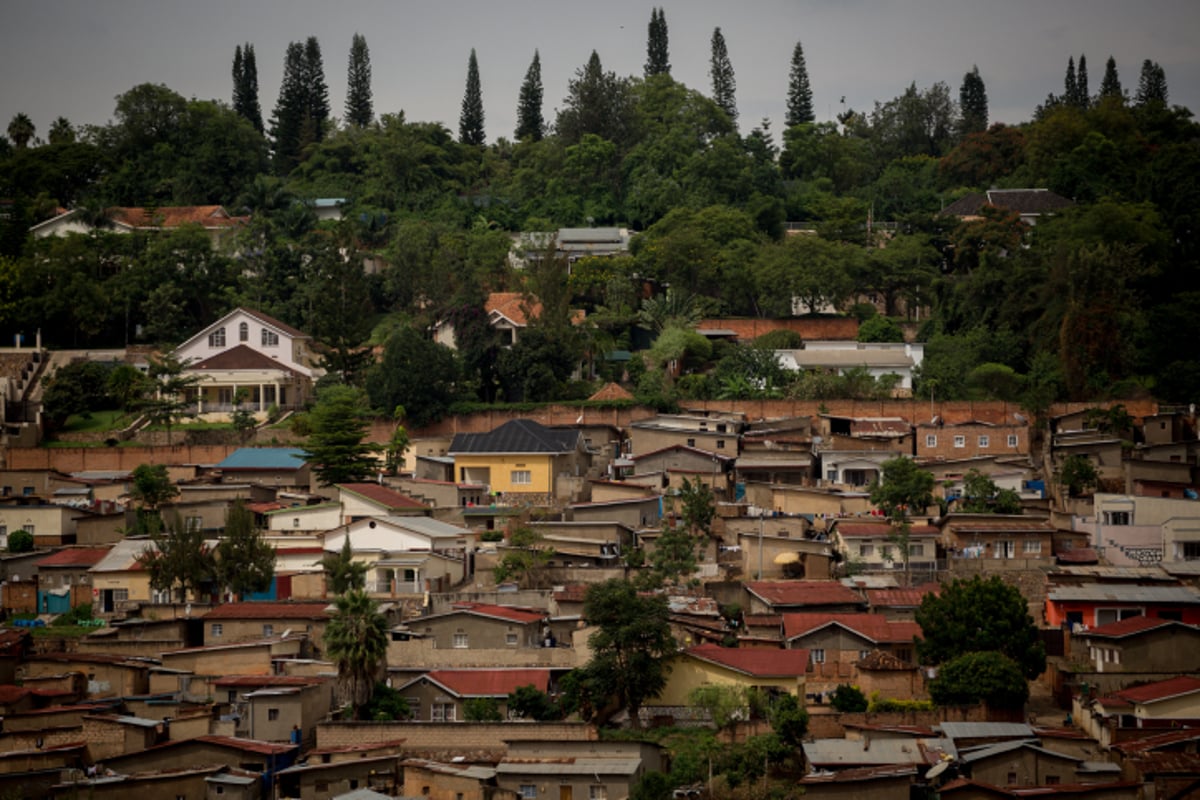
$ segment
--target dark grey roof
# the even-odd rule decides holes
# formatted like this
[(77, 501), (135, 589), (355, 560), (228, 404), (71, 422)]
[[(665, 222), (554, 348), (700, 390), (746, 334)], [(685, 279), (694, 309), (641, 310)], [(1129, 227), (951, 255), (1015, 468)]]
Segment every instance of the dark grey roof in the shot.
[(978, 215), (982, 207), (988, 204), (1024, 215), (1048, 213), (1075, 205), (1072, 201), (1047, 189), (1015, 189), (1001, 190), (993, 189), (983, 193), (970, 193), (942, 209), (940, 214), (951, 216), (971, 216)]
[(578, 448), (581, 436), (578, 430), (551, 429), (532, 420), (514, 419), (487, 433), (464, 433), (456, 434), (449, 449), (449, 454), (494, 453), (569, 453)]

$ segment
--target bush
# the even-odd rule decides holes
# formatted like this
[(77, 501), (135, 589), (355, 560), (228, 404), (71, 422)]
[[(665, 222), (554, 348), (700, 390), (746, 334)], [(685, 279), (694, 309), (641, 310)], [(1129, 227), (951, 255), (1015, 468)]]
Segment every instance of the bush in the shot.
[(869, 704), (867, 697), (857, 686), (843, 684), (836, 687), (830, 698), (830, 703), (838, 712), (863, 712), (867, 711)]
[(867, 711), (871, 713), (903, 711), (929, 711), (934, 709), (934, 702), (926, 700), (905, 700), (880, 697), (879, 692), (874, 692), (871, 696)]
[(24, 530), (17, 530), (8, 536), (7, 544), (9, 552), (16, 553), (31, 552), (34, 548), (34, 539), (32, 534)]

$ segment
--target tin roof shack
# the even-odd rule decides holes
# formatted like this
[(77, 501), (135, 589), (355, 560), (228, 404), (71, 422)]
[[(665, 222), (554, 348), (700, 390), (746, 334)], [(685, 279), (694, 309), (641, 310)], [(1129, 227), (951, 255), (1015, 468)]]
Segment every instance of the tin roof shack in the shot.
[(190, 648), (162, 653), (162, 669), (156, 670), (151, 680), (151, 687), (155, 693), (178, 693), (186, 700), (200, 701), (216, 696), (213, 687), (215, 681), (230, 675), (266, 675), (274, 673), (274, 659), (302, 657), (309, 642), (303, 634), (290, 634), (285, 636), (249, 641), (234, 642)]
[(59, 551), (44, 558), (37, 562), (38, 578), (38, 607), (42, 613), (63, 614), (81, 605), (90, 605), (92, 601), (92, 585), (90, 569), (107, 555), (109, 547), (87, 548), (71, 547)]
[(169, 720), (131, 716), (124, 714), (110, 713), (83, 716), (83, 732), (92, 761), (104, 761), (127, 754), (140, 752), (169, 740)]
[(1120, 767), (1106, 762), (1090, 761), (1050, 750), (1039, 745), (1036, 739), (1010, 741), (959, 750), (959, 757), (973, 780), (995, 786), (1048, 787), (1085, 784), (1112, 783), (1120, 779)]
[(435, 649), (465, 649), (506, 650), (541, 647), (549, 616), (547, 611), (532, 608), (469, 602), (455, 603), (452, 610), (408, 620), (405, 626), (407, 630), (432, 642)]
[(919, 769), (905, 765), (886, 765), (878, 767), (862, 767), (807, 775), (798, 782), (804, 793), (804, 797), (811, 800), (856, 800), (867, 797), (877, 800), (909, 800)]
[(507, 741), (507, 755), (496, 767), (498, 788), (517, 793), (524, 800), (562, 800), (566, 798), (628, 798), (633, 787), (644, 774), (652, 770), (663, 771), (666, 765), (661, 748), (655, 744), (643, 742), (593, 741), (586, 742), (542, 741)]
[(261, 741), (282, 742), (292, 741), (293, 730), (299, 726), (301, 742), (313, 742), (316, 724), (328, 716), (335, 703), (335, 689), (332, 674), (326, 678), (272, 675), (225, 676), (212, 682), (213, 694), (220, 702), (229, 702), (231, 714), (237, 717), (236, 735)]
[(82, 771), (88, 759), (85, 743), (80, 742), (59, 745), (46, 745), (12, 750), (0, 753), (0, 794), (13, 797), (48, 797), (51, 787), (61, 781), (64, 772)]
[[(629, 457), (632, 473), (626, 476), (626, 480), (661, 489), (681, 489), (685, 480), (693, 483), (700, 482), (708, 486), (719, 500), (730, 498), (730, 479), (736, 456), (736, 447), (728, 453), (711, 451), (698, 446), (681, 443), (669, 444), (658, 449), (633, 454)], [(686, 437), (686, 441), (692, 441), (695, 437)]]
[(1127, 673), (1131, 682), (1141, 673), (1182, 673), (1196, 671), (1200, 666), (1200, 627), (1170, 620), (1139, 615), (1095, 627), (1073, 631), (1070, 638), (1072, 658), (1078, 661), (1086, 660), (1096, 673)]
[(238, 448), (216, 466), (223, 481), (264, 485), (276, 488), (293, 488), (308, 491), (311, 485), (311, 469), (304, 457), (304, 451), (299, 448), (275, 447)]
[(459, 763), (447, 763), (418, 759), (407, 759), (401, 762), (404, 778), (403, 795), (410, 797), (424, 797), (430, 800), (517, 800), (517, 794), (500, 792), (495, 785), (496, 769), (491, 766), (472, 765)]
[(513, 668), (508, 669), (435, 670), (403, 683), (396, 688), (405, 695), (414, 721), (449, 722), (468, 719), (465, 711), (467, 704), (476, 700), (494, 700), (502, 718), (507, 718), (507, 697), (519, 687), (530, 685), (542, 692), (550, 692), (550, 669)]
[(31, 679), (74, 672), (87, 676), (87, 695), (94, 699), (113, 698), (146, 694), (149, 690), (149, 673), (153, 664), (150, 660), (129, 658), (116, 655), (69, 653), (45, 653), (30, 656), (22, 666), (17, 669), (17, 679)]
[[(270, 797), (276, 773), (294, 764), (299, 752), (299, 747), (291, 744), (277, 744), (227, 736), (208, 735), (186, 740), (168, 742), (141, 752), (110, 759), (103, 765), (115, 773), (147, 772), (177, 769), (182, 763), (195, 768), (212, 767), (236, 768), (257, 774), (263, 797)], [(189, 794), (188, 797), (206, 797), (202, 789), (200, 794)]]
[(141, 794), (148, 797), (206, 798), (209, 786), (208, 779), (221, 773), (222, 768), (217, 766), (176, 766), (152, 771), (142, 771), (90, 777), (83, 772), (76, 771), (70, 774), (75, 780), (68, 779), (51, 787), (46, 797), (68, 799), (83, 796), (90, 798), (111, 798), (115, 800), (123, 800), (131, 795)]
[(776, 613), (801, 611), (815, 613), (849, 613), (865, 611), (866, 603), (861, 594), (837, 581), (828, 580), (824, 581), (749, 581), (744, 586), (748, 602), (745, 608), (750, 613)]
[(325, 602), (239, 602), (222, 604), (203, 615), (205, 644), (214, 644), (258, 640), (288, 633), (306, 634), (318, 656), (323, 645), (323, 634), (330, 617), (331, 605)]
[(314, 763), (310, 761), (292, 766), (280, 771), (277, 776), (278, 797), (299, 798), (306, 800), (330, 800), (334, 798), (382, 797), (387, 798), (395, 797), (402, 783), (403, 771), (400, 766), (401, 757), (397, 755), (381, 755), (348, 760)]

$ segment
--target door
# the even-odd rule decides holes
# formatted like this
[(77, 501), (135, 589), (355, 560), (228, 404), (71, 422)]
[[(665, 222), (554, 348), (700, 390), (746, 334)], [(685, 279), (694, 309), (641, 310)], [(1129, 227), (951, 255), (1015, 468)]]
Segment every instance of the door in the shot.
[(559, 800), (572, 800), (572, 791), (573, 787), (570, 785), (560, 785), (560, 795)]

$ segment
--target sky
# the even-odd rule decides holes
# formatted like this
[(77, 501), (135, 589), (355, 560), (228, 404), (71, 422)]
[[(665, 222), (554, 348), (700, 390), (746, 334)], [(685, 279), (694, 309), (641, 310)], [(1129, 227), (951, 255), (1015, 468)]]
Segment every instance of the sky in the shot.
[(110, 122), (116, 96), (143, 82), (162, 83), (188, 98), (232, 100), (231, 62), (235, 46), (249, 41), (256, 51), (263, 117), (268, 120), (277, 100), (286, 44), (316, 35), (321, 45), (333, 116), (343, 117), (348, 53), (354, 32), (365, 35), (370, 52), (375, 114), (403, 111), (409, 121), (440, 121), (456, 134), (470, 50), (475, 48), (480, 68), (487, 141), (513, 137), (519, 88), (536, 48), (541, 54), (545, 118), (552, 121), (566, 94), (568, 81), (596, 50), (605, 69), (624, 75), (642, 75), (651, 7), (665, 9), (673, 77), (708, 95), (712, 29), (721, 27), (736, 77), (740, 128), (745, 133), (767, 118), (780, 142), (792, 52), (798, 41), (803, 45), (818, 120), (830, 120), (847, 107), (864, 112), (901, 94), (912, 81), (921, 89), (944, 80), (956, 98), (964, 74), (977, 64), (987, 90), (991, 122), (1023, 123), (1050, 92), (1061, 93), (1068, 57), (1087, 55), (1090, 90), (1097, 92), (1108, 56), (1115, 57), (1123, 87), (1133, 93), (1144, 58), (1164, 67), (1172, 103), (1200, 110), (1200, 2), (1189, 0), (747, 0), (685, 0), (580, 2), (576, 0), (439, 0), (321, 0), (57, 0), (53, 2), (3, 1), (5, 23), (0, 31), (0, 126), (20, 111), (29, 115), (43, 138), (52, 120), (61, 115), (77, 125)]

